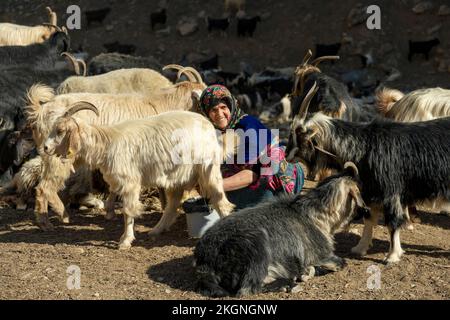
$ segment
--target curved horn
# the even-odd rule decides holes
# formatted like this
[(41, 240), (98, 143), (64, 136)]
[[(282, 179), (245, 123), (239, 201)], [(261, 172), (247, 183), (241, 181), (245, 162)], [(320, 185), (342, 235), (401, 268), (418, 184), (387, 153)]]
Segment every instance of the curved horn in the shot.
[(339, 60), (340, 58), (340, 56), (323, 56), (315, 59), (311, 62), (311, 65), (316, 66), (321, 62), (325, 60)]
[(47, 5), (46, 9), (49, 16), (49, 24), (54, 25), (56, 26), (57, 24), (57, 16), (55, 12), (49, 7)]
[(84, 60), (80, 59), (76, 59), (77, 62), (82, 66), (83, 70), (83, 74), (82, 74), (84, 77), (87, 76), (87, 66)]
[(196, 82), (202, 84), (203, 82), (203, 80), (201, 76), (197, 70), (195, 68), (191, 67), (186, 67), (183, 69), (183, 73), (185, 73), (187, 75), (185, 71), (189, 71), (190, 74), (194, 76), (195, 80), (190, 82)]
[(52, 27), (55, 28), (58, 32), (62, 32), (62, 29), (58, 26), (54, 24), (48, 23), (43, 23), (41, 24), (48, 27)]
[(344, 169), (351, 168), (354, 172), (355, 176), (358, 176), (359, 174), (358, 168), (356, 166), (353, 162), (349, 161), (344, 164)]
[(192, 82), (196, 82), (196, 78), (194, 76), (191, 72), (185, 72), (188, 71), (184, 68), (180, 70), (179, 70), (177, 74), (177, 80), (180, 79), (180, 78), (182, 74), (185, 74), (189, 81)]
[(308, 62), (312, 56), (312, 52), (310, 48), (305, 55), (302, 62), (303, 65), (308, 63)]
[(0, 127), (3, 125), (4, 121), (4, 119), (0, 117)]
[(165, 66), (161, 69), (164, 71), (168, 69), (171, 69), (180, 70), (184, 68), (183, 66), (176, 64), (170, 64)]
[(71, 105), (64, 115), (64, 117), (68, 117), (82, 110), (90, 110), (94, 112), (97, 116), (99, 116), (99, 112), (98, 110), (92, 103), (84, 101), (80, 101)]
[(66, 27), (64, 25), (61, 29), (61, 31), (65, 33), (67, 35), (68, 35), (68, 31)]
[(63, 52), (62, 54), (61, 52), (61, 56), (66, 56), (70, 60), (72, 64), (76, 75), (80, 75), (80, 70), (79, 65), (76, 58), (74, 56), (67, 52)]
[(302, 119), (304, 120), (306, 117), (308, 110), (310, 102), (315, 94), (316, 94), (319, 88), (317, 86), (317, 82), (314, 82), (313, 86), (312, 86), (305, 97), (302, 102), (298, 116)]

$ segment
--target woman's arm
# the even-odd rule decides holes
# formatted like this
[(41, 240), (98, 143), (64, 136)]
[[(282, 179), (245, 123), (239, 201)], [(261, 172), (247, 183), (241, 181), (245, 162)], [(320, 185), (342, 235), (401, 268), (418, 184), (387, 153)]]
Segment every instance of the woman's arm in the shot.
[(250, 170), (246, 169), (245, 169), (232, 176), (223, 179), (224, 192), (225, 191), (232, 191), (247, 187), (248, 186), (257, 180), (258, 177), (256, 173)]

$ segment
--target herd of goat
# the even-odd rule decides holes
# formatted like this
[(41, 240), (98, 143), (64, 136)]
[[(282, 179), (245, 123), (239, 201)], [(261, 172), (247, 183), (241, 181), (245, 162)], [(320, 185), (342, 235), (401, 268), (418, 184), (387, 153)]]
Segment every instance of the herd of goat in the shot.
[[(50, 207), (62, 223), (69, 223), (68, 204), (73, 203), (106, 210), (106, 219), (115, 218), (115, 203), (119, 198), (123, 204), (124, 230), (118, 248), (129, 249), (134, 239), (134, 220), (141, 212), (140, 191), (145, 187), (158, 187), (164, 213), (150, 233), (156, 235), (170, 228), (176, 219), (184, 191), (196, 188), (223, 217), (200, 239), (194, 253), (200, 289), (206, 294), (214, 296), (231, 295), (239, 296), (259, 292), (270, 282), (286, 280), (289, 288), (294, 289), (296, 280), (306, 280), (314, 274), (314, 266), (336, 271), (344, 266), (344, 260), (334, 254), (333, 235), (354, 219), (356, 212), (364, 216), (364, 230), (359, 244), (352, 249), (355, 254), (365, 255), (372, 244), (373, 229), (382, 213), (390, 236), (390, 247), (386, 262), (398, 262), (403, 252), (400, 241), (400, 230), (416, 205), (423, 203), (450, 212), (450, 90), (439, 88), (422, 89), (405, 94), (395, 89), (378, 90), (376, 107), (359, 105), (350, 95), (346, 84), (322, 72), (319, 66), (322, 61), (339, 59), (334, 55), (323, 55), (327, 48), (318, 48), (314, 60), (310, 50), (297, 68), (269, 68), (259, 73), (229, 73), (218, 70), (206, 70), (200, 73), (194, 68), (173, 64), (162, 67), (155, 59), (114, 53), (101, 54), (91, 59), (88, 65), (70, 53), (70, 38), (66, 29), (58, 27), (55, 13), (48, 7), (50, 22), (40, 26), (31, 27), (0, 23), (0, 144), (1, 195), (14, 194), (17, 198), (17, 208), (26, 208), (29, 199), (34, 198), (36, 222), (43, 231), (53, 229), (48, 214)], [(287, 160), (294, 162), (301, 161), (307, 166), (309, 179), (322, 180), (316, 188), (305, 194), (282, 198), (234, 213), (234, 205), (228, 201), (223, 186), (220, 165), (231, 152), (216, 133), (214, 127), (198, 110), (199, 97), (208, 84), (222, 82), (236, 92), (236, 98), (243, 109), (258, 114), (264, 101), (274, 96), (281, 100), (282, 110), (279, 117), (292, 123), (286, 150)], [(94, 170), (99, 170), (108, 188), (108, 197), (105, 203), (93, 196)], [(194, 157), (198, 160), (190, 164), (173, 162), (173, 151), (181, 140), (184, 147), (182, 156)], [(179, 130), (184, 133), (175, 142), (171, 137)]]

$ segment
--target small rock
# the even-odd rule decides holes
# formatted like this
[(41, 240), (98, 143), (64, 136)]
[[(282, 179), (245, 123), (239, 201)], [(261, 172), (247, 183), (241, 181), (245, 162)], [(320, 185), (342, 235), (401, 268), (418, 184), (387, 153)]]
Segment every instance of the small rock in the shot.
[(417, 5), (413, 7), (412, 11), (417, 14), (421, 14), (434, 8), (432, 2), (428, 1), (424, 1), (426, 2), (421, 2), (417, 4)]
[(113, 25), (107, 25), (105, 28), (106, 31), (109, 32), (113, 31), (114, 28)]
[(200, 19), (204, 19), (206, 17), (206, 13), (205, 10), (203, 10), (201, 11), (197, 14), (198, 19), (199, 18)]
[(443, 16), (450, 15), (450, 6), (445, 5), (441, 5), (439, 9), (438, 14), (439, 16)]
[(367, 13), (366, 11), (367, 7), (363, 6), (359, 3), (357, 6), (350, 11), (347, 17), (347, 23), (348, 27), (356, 26), (365, 22), (367, 18)]
[(168, 289), (166, 289), (165, 292), (166, 294), (170, 294), (172, 291)]
[(428, 29), (427, 28), (427, 33), (430, 35), (435, 33), (439, 31), (442, 27), (442, 24), (438, 24), (434, 26)]
[(260, 15), (260, 16), (262, 20), (266, 20), (270, 18), (272, 14), (269, 12), (265, 12)]
[(97, 292), (93, 294), (94, 297), (98, 297), (101, 295)]
[(354, 39), (353, 41), (353, 37), (349, 36), (347, 33), (343, 33), (342, 36), (342, 43), (344, 44), (349, 43), (353, 43)]
[(187, 36), (194, 33), (198, 30), (198, 25), (197, 21), (193, 18), (187, 18), (185, 17), (180, 20), (177, 25), (177, 29), (180, 35), (183, 36)]

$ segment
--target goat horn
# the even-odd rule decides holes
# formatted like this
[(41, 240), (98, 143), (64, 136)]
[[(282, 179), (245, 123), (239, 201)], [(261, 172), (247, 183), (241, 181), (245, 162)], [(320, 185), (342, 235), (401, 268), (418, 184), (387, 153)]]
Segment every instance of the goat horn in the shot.
[(94, 112), (97, 116), (98, 117), (99, 116), (99, 112), (98, 110), (92, 103), (84, 101), (80, 101), (75, 103), (65, 112), (64, 117), (68, 117), (82, 110), (90, 110)]
[(2, 118), (0, 118), (0, 127), (3, 125), (4, 121), (4, 119)]
[(169, 69), (171, 69), (180, 70), (184, 68), (183, 66), (176, 64), (171, 64), (164, 66), (162, 69), (163, 71)]
[(315, 59), (311, 62), (311, 65), (316, 66), (321, 62), (325, 60), (339, 60), (340, 58), (340, 56), (323, 56)]
[(58, 32), (62, 32), (62, 29), (58, 26), (54, 24), (50, 23), (42, 23), (42, 25), (49, 27), (54, 27)]
[(351, 168), (354, 170), (356, 176), (360, 175), (359, 174), (358, 168), (356, 166), (353, 162), (349, 161), (344, 164), (344, 169)]
[(84, 77), (87, 76), (87, 66), (84, 60), (80, 59), (76, 59), (76, 60), (83, 68), (83, 75)]
[(196, 82), (197, 80), (194, 75), (190, 72), (185, 72), (188, 71), (184, 68), (180, 70), (179, 70), (177, 74), (177, 80), (180, 79), (181, 75), (184, 74), (185, 74), (189, 81), (192, 82)]
[(319, 88), (317, 86), (317, 82), (314, 82), (313, 86), (310, 89), (302, 102), (298, 116), (301, 118), (299, 119), (306, 119), (306, 117), (310, 103), (310, 102), (313, 97), (317, 92)]
[(65, 33), (67, 35), (68, 35), (68, 31), (66, 27), (64, 25), (61, 29), (61, 31)]
[(79, 65), (77, 61), (74, 56), (67, 52), (63, 52), (62, 54), (61, 52), (61, 56), (66, 56), (71, 61), (76, 75), (80, 75), (80, 70)]
[(312, 52), (310, 48), (305, 55), (302, 62), (303, 65), (307, 64), (311, 57), (312, 57)]
[(203, 80), (201, 76), (197, 70), (192, 67), (186, 67), (183, 69), (183, 73), (185, 73), (187, 75), (185, 71), (189, 71), (190, 74), (194, 76), (195, 80), (190, 82), (196, 82), (200, 84), (204, 83), (203, 82)]

